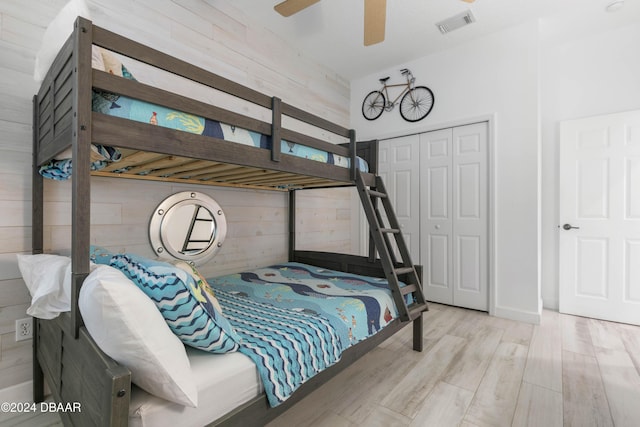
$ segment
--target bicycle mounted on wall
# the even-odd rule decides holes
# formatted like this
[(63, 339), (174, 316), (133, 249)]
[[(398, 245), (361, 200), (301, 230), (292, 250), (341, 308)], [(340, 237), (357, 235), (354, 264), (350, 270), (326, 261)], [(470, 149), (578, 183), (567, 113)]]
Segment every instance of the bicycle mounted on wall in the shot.
[[(404, 68), (400, 70), (402, 75), (406, 78), (406, 83), (392, 84), (386, 84), (390, 77), (380, 78), (379, 82), (383, 85), (381, 89), (370, 92), (364, 99), (362, 106), (362, 112), (364, 117), (368, 120), (376, 120), (385, 111), (392, 111), (400, 98), (400, 114), (404, 120), (411, 122), (415, 122), (420, 120), (427, 116), (432, 110), (434, 103), (434, 96), (432, 91), (426, 86), (415, 86), (415, 78), (409, 69)], [(404, 87), (401, 93), (391, 102), (388, 89), (392, 87)]]

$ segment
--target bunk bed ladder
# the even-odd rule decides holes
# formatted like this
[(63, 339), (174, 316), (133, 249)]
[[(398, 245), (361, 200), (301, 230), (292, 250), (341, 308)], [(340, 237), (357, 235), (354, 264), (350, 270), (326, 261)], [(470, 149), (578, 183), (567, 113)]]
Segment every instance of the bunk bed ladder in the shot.
[[(356, 185), (370, 228), (370, 235), (377, 251), (402, 321), (404, 322), (416, 319), (427, 307), (419, 277), (413, 264), (396, 216), (388, 196), (381, 177), (375, 176), (375, 186), (367, 187), (362, 175), (359, 170), (356, 179)], [(397, 259), (390, 235), (394, 238), (401, 258), (400, 263)], [(386, 215), (388, 227), (385, 222), (377, 201), (380, 201)], [(412, 297), (412, 302), (408, 305), (405, 298), (409, 293)], [(400, 286), (401, 276), (406, 286)]]

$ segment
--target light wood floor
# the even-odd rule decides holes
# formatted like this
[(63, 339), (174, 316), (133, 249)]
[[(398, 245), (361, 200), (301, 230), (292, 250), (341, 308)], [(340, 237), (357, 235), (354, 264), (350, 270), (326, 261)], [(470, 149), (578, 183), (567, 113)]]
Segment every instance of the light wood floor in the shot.
[(527, 426), (619, 426), (640, 427), (640, 327), (631, 326), (544, 311), (542, 323), (538, 326), (490, 317), (484, 313), (433, 304), (424, 319), (424, 352), (411, 352), (411, 327), (405, 329), (303, 400), (291, 410), (272, 422), (269, 427), (308, 426), (312, 427), (395, 426), (462, 426), (466, 427)]
[[(411, 327), (406, 328), (337, 376), (269, 425), (273, 427), (436, 426), (488, 427), (507, 426), (597, 426), (640, 427), (640, 327), (570, 316), (546, 310), (539, 326), (490, 317), (483, 313), (430, 303), (430, 310), (424, 317), (424, 351), (419, 353), (411, 351)], [(59, 421), (47, 414), (37, 417), (11, 419), (2, 426), (41, 427), (58, 425)]]

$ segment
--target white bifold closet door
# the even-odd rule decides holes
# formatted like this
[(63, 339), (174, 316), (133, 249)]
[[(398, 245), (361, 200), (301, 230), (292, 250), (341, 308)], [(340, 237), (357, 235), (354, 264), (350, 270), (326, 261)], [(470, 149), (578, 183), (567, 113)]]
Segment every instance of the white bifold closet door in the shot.
[(382, 177), (395, 211), (414, 263), (424, 265), (423, 287), (428, 301), (488, 311), (488, 126), (485, 122), (380, 141), (379, 173)]
[(452, 305), (486, 311), (488, 309), (488, 127), (486, 122), (420, 134), (420, 140), (421, 260), (424, 268), (423, 286), (427, 300)]
[[(420, 234), (419, 167), (420, 156), (419, 151), (419, 135), (410, 135), (380, 142), (379, 149), (379, 174), (382, 178), (397, 218), (413, 263), (418, 264), (420, 260)], [(397, 247), (394, 248), (396, 259), (401, 260)], [(380, 209), (383, 216), (387, 220), (384, 214), (384, 209)], [(394, 245), (395, 247), (395, 239), (390, 239)]]

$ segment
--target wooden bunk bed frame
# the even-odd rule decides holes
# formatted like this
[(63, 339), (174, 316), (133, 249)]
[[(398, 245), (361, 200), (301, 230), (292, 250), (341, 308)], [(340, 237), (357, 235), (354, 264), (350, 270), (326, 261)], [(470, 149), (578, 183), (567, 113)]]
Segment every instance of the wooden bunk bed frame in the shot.
[[(34, 100), (33, 133), (33, 254), (43, 253), (44, 215), (43, 179), (38, 170), (58, 153), (72, 146), (72, 290), (71, 311), (53, 320), (34, 319), (33, 368), (34, 402), (43, 401), (45, 378), (56, 402), (82, 402), (82, 411), (61, 413), (65, 425), (90, 426), (127, 426), (131, 383), (131, 373), (101, 351), (83, 325), (78, 306), (79, 290), (89, 271), (90, 217), (90, 176), (107, 176), (289, 191), (289, 260), (337, 270), (377, 277), (385, 277), (384, 268), (370, 250), (370, 257), (295, 250), (295, 195), (297, 189), (343, 186), (353, 186), (358, 174), (367, 185), (374, 185), (377, 162), (377, 141), (356, 143), (354, 132), (268, 96), (96, 26), (86, 19), (78, 18), (73, 33), (57, 56)], [(211, 143), (210, 137), (191, 134), (95, 113), (91, 109), (92, 88), (125, 95), (269, 135), (273, 141), (287, 140), (349, 157), (352, 167), (346, 168), (280, 154), (280, 144), (272, 143), (272, 150), (251, 147), (217, 139)], [(230, 94), (272, 111), (272, 122), (267, 123), (140, 83), (113, 76), (91, 68), (91, 45), (96, 45)], [(413, 323), (413, 350), (422, 351), (422, 311), (412, 316), (411, 322), (397, 319), (377, 334), (345, 351), (340, 362), (308, 381), (284, 403), (275, 408), (270, 408), (263, 394), (212, 423), (212, 425), (263, 425), (279, 415), (330, 378), (407, 325)], [(106, 170), (95, 172), (90, 171), (90, 146), (91, 142), (120, 147), (124, 154), (123, 162), (134, 170), (154, 168), (165, 172), (143, 175)], [(337, 145), (282, 128), (282, 114), (349, 139), (347, 144)], [(356, 154), (368, 161), (371, 173), (359, 173), (356, 169)], [(421, 277), (421, 266), (415, 266)], [(283, 190), (282, 184), (291, 185)]]

